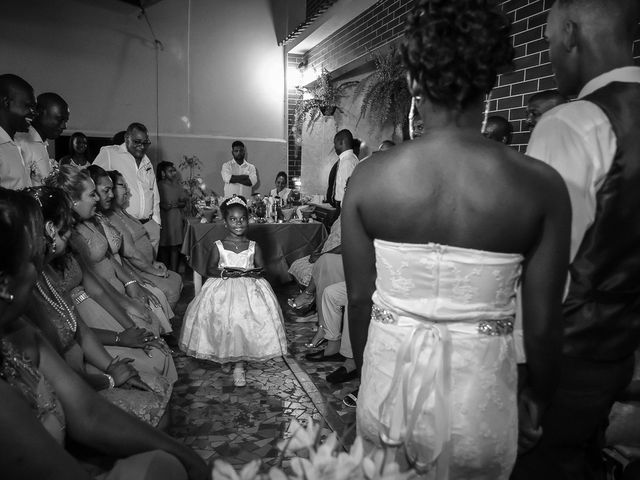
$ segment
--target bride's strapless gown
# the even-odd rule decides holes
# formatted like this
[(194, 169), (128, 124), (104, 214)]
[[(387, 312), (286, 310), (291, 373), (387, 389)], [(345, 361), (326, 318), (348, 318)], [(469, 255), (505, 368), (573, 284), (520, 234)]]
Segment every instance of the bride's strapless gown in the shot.
[(374, 445), (398, 445), (397, 458), (402, 465), (408, 463), (429, 479), (495, 480), (508, 478), (517, 453), (517, 410), (516, 395), (517, 377), (514, 345), (512, 336), (516, 289), (521, 271), (523, 256), (431, 244), (404, 244), (375, 240), (377, 277), (357, 409), (357, 432)]

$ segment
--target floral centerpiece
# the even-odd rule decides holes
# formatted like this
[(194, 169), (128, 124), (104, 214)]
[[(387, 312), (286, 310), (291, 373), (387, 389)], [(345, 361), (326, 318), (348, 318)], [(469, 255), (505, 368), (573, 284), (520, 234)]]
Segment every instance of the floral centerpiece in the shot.
[(238, 472), (227, 462), (220, 460), (214, 461), (213, 480), (404, 480), (416, 477), (415, 471), (400, 472), (400, 467), (390, 457), (388, 450), (379, 449), (365, 456), (362, 439), (358, 436), (348, 453), (343, 451), (338, 452), (339, 446), (335, 431), (320, 445), (320, 426), (308, 418), (305, 427), (295, 420), (290, 424), (288, 432), (290, 437), (280, 442), (278, 446), (282, 453), (294, 453), (299, 452), (308, 454), (308, 458), (296, 457), (291, 459), (291, 473), (287, 473), (278, 466), (271, 467), (267, 474), (260, 474), (261, 460), (255, 460), (247, 464)]
[(294, 116), (294, 124), (292, 129), (294, 136), (300, 136), (304, 122), (309, 117), (307, 128), (311, 130), (315, 122), (324, 115), (333, 115), (336, 110), (342, 112), (338, 104), (340, 99), (345, 96), (345, 90), (359, 83), (354, 81), (346, 82), (336, 86), (329, 71), (323, 67), (320, 75), (316, 81), (309, 87), (302, 87), (303, 93), (310, 96), (312, 98), (302, 100), (297, 103)]

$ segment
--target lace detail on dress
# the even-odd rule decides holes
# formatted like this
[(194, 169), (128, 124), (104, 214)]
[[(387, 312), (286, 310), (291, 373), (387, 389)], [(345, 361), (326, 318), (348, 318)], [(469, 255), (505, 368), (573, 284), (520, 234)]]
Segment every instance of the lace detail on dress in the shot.
[(409, 290), (413, 290), (415, 288), (415, 284), (410, 277), (403, 273), (411, 266), (406, 262), (393, 263), (383, 258), (377, 260), (377, 268), (382, 271), (378, 275), (383, 275), (387, 277), (389, 284), (390, 291), (396, 294), (402, 295)]
[(62, 291), (69, 293), (81, 284), (83, 275), (81, 268), (78, 262), (72, 253), (67, 253), (61, 260), (60, 264), (62, 265), (63, 269), (62, 271), (56, 270), (60, 278), (60, 285)]
[(477, 298), (479, 291), (478, 284), (474, 285), (474, 281), (481, 275), (481, 268), (474, 268), (466, 274), (462, 274), (462, 269), (453, 266), (452, 270), (454, 277), (454, 285), (452, 289), (453, 294), (456, 295), (457, 299), (466, 303), (471, 303)]
[(112, 254), (118, 254), (122, 244), (122, 233), (117, 229), (113, 225), (108, 218), (101, 214), (96, 214), (96, 219), (100, 224), (107, 240)]

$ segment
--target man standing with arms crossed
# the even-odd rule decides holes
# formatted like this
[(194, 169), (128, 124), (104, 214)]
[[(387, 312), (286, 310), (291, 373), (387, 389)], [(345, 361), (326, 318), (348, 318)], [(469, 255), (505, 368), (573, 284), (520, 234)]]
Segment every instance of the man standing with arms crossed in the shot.
[(532, 449), (519, 457), (511, 479), (561, 479), (576, 480), (605, 479), (601, 452), (609, 412), (614, 402), (630, 381), (634, 364), (634, 353), (640, 343), (640, 145), (640, 68), (634, 66), (632, 47), (639, 14), (638, 0), (556, 0), (549, 13), (546, 31), (551, 60), (560, 93), (567, 96), (577, 95), (577, 100), (548, 112), (540, 121), (533, 132), (527, 154), (551, 164), (563, 176), (569, 190), (572, 206), (571, 262), (563, 307), (564, 325), (563, 352), (559, 388), (549, 405), (540, 405), (542, 436), (535, 447), (536, 439), (537, 415), (521, 412), (521, 450)]
[(230, 198), (235, 194), (248, 198), (251, 196), (253, 187), (257, 182), (257, 174), (255, 166), (245, 160), (246, 151), (245, 146), (241, 141), (234, 141), (232, 145), (232, 153), (233, 159), (223, 164), (221, 171), (221, 175), (224, 182), (224, 198)]

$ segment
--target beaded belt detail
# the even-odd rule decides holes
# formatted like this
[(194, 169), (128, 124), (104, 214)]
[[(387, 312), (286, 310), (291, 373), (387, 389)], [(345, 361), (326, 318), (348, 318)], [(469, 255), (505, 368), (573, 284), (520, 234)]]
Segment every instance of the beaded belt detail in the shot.
[(80, 291), (78, 294), (72, 295), (73, 299), (75, 305), (78, 305), (89, 298), (89, 295), (85, 292), (87, 291)]
[[(494, 336), (507, 335), (513, 333), (513, 319), (494, 319), (492, 320), (482, 320), (477, 323), (477, 332), (484, 335)], [(380, 323), (387, 324), (393, 324), (397, 323), (397, 316), (393, 313), (380, 307), (374, 303), (372, 307), (371, 319)]]

